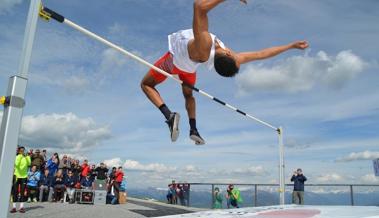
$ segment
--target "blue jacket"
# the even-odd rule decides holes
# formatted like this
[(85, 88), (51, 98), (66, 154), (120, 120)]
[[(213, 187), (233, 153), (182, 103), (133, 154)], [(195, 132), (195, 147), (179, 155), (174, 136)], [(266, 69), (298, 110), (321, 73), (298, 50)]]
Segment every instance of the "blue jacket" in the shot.
[(40, 172), (38, 171), (34, 172), (30, 171), (29, 170), (28, 175), (27, 185), (33, 187), (37, 187), (38, 185), (39, 179), (40, 181)]
[(75, 188), (76, 182), (77, 184), (77, 178), (74, 176), (68, 177), (70, 176), (66, 176), (65, 181), (65, 186), (71, 188)]
[(92, 186), (92, 180), (90, 179), (87, 180), (84, 176), (84, 179), (83, 177), (80, 183), (82, 187), (84, 187), (91, 188)]
[(46, 174), (42, 174), (40, 178), (40, 185), (42, 185), (52, 187), (53, 185), (53, 179), (55, 179), (51, 176), (50, 175), (46, 176), (44, 175)]
[(293, 175), (291, 179), (294, 183), (294, 191), (304, 191), (304, 182), (308, 180), (307, 179), (304, 175), (296, 175), (298, 176)]
[(49, 171), (49, 175), (51, 176), (54, 176), (56, 172), (58, 169), (58, 164), (56, 164), (51, 158), (47, 161), (46, 166), (46, 167)]

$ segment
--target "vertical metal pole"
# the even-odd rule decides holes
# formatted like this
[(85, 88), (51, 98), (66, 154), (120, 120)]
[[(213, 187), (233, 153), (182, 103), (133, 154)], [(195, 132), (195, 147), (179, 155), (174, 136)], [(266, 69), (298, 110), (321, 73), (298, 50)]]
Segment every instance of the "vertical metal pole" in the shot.
[(212, 186), (212, 201), (211, 208), (214, 209), (215, 196), (214, 195), (215, 191), (215, 187), (213, 183)]
[(351, 205), (354, 206), (354, 196), (353, 189), (353, 185), (350, 185), (350, 191)]
[(284, 153), (283, 134), (283, 128), (281, 127), (279, 127), (278, 135), (279, 139), (279, 181), (280, 185), (279, 189), (280, 197), (280, 205), (284, 205), (285, 203), (285, 185), (284, 170), (285, 166), (284, 165)]
[(256, 208), (257, 204), (257, 184), (255, 184), (254, 187), (254, 205)]
[(12, 178), (14, 167), (14, 163), (20, 128), (23, 110), (23, 105), (27, 84), (27, 77), (31, 54), (38, 19), (39, 7), (42, 0), (31, 0), (27, 19), (22, 52), (18, 73), (22, 76), (12, 76), (9, 81), (7, 96), (11, 99), (9, 105), (5, 105), (0, 132), (0, 182), (1, 186), (0, 193), (0, 218), (6, 218), (8, 214), (8, 210), (10, 199), (10, 192), (12, 184)]

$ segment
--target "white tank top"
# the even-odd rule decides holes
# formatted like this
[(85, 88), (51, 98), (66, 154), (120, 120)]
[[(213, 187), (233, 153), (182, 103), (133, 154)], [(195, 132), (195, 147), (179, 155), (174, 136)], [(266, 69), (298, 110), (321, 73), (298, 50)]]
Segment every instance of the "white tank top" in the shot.
[(214, 35), (210, 33), (212, 40), (212, 45), (209, 58), (206, 62), (201, 63), (192, 61), (189, 56), (188, 49), (188, 42), (195, 37), (191, 28), (186, 30), (182, 30), (175, 33), (169, 35), (168, 38), (169, 51), (173, 56), (173, 64), (178, 68), (183, 71), (190, 73), (195, 73), (198, 67), (203, 64), (210, 70), (212, 70), (214, 66), (215, 46), (215, 41), (219, 44), (221, 48), (225, 49), (225, 45)]

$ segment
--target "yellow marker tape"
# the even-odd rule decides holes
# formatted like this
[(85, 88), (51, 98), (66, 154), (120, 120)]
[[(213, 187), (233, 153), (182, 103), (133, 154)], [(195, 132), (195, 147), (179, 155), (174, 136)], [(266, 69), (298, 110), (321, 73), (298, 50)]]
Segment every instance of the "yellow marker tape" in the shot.
[(0, 104), (4, 105), (6, 101), (6, 97), (5, 96), (1, 96), (0, 99)]
[(41, 4), (40, 3), (39, 16), (46, 21), (49, 21), (51, 17), (51, 15), (47, 13), (43, 10), (43, 5)]

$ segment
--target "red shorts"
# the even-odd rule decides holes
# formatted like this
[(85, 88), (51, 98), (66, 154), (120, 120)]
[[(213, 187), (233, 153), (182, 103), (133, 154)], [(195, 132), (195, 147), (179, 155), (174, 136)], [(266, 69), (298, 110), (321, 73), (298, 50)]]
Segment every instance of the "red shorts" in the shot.
[[(163, 70), (172, 75), (178, 75), (180, 80), (181, 80), (185, 83), (193, 86), (195, 84), (196, 80), (196, 72), (192, 73), (190, 73), (180, 70), (175, 65), (174, 67), (172, 53), (168, 52), (160, 58), (154, 65), (155, 66)], [(168, 77), (158, 72), (153, 69), (149, 69), (149, 74), (154, 78), (157, 83), (160, 83), (164, 81), (164, 80)]]

